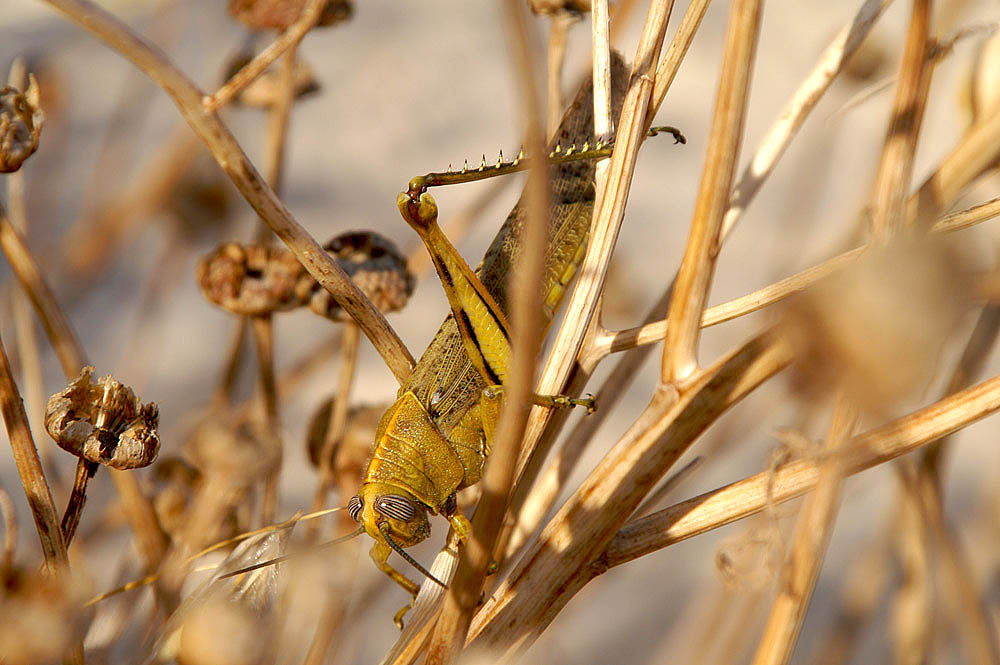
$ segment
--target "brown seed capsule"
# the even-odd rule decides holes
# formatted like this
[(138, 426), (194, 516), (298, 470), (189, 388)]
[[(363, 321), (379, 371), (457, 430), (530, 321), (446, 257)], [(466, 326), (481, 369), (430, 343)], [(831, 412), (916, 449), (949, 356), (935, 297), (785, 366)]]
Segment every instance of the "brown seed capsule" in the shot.
[[(229, 0), (229, 11), (232, 16), (251, 29), (264, 29), (271, 28), (284, 31), (299, 18), (307, 0)], [(348, 0), (329, 0), (318, 21), (317, 26), (330, 26), (347, 20), (353, 15), (353, 4)]]
[[(405, 259), (390, 240), (374, 232), (362, 231), (341, 234), (324, 245), (324, 249), (331, 253), (345, 271), (379, 310), (383, 312), (397, 311), (405, 305), (413, 290), (414, 278), (407, 268)], [(308, 284), (309, 292), (300, 294), (308, 303), (313, 312), (334, 320), (345, 321), (350, 319), (328, 292), (320, 287), (317, 282)]]
[(205, 297), (211, 302), (231, 312), (242, 315), (259, 316), (296, 307), (305, 303), (296, 292), (305, 288), (298, 285), (304, 280), (308, 284), (310, 279), (293, 254), (285, 250), (260, 246), (244, 246), (234, 243), (228, 243), (221, 246), (213, 253), (202, 259), (197, 268), (197, 279)]
[(37, 149), (44, 118), (39, 102), (40, 94), (37, 82), (33, 76), (29, 76), (29, 88), (23, 93), (9, 86), (0, 88), (0, 172), (7, 173), (17, 171), (23, 162)]
[(153, 506), (160, 526), (175, 540), (187, 522), (189, 516), (187, 512), (201, 483), (201, 475), (198, 470), (179, 457), (168, 457), (161, 460), (151, 468), (151, 478), (154, 486), (153, 495)]
[(582, 14), (590, 11), (591, 3), (589, 0), (529, 0), (529, 6), (533, 13), (540, 14), (554, 14), (559, 12), (566, 11), (576, 14)]
[[(378, 423), (388, 407), (388, 404), (354, 406), (349, 408), (344, 433), (331, 454), (330, 464), (337, 485), (346, 497), (357, 492), (359, 481), (371, 455), (371, 449)], [(313, 467), (319, 467), (320, 457), (326, 441), (333, 403), (333, 398), (326, 400), (317, 408), (308, 424), (306, 444), (308, 457)]]
[(61, 448), (87, 461), (122, 470), (147, 466), (155, 460), (159, 450), (158, 423), (158, 409), (155, 403), (142, 404), (133, 391), (109, 375), (92, 384), (93, 367), (85, 367), (67, 388), (51, 397), (48, 402), (45, 415), (46, 430)]

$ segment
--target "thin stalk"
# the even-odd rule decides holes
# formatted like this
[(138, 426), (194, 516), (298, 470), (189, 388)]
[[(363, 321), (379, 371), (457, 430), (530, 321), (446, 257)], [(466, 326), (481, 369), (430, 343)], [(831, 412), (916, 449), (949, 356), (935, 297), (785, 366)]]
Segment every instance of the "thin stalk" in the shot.
[(821, 454), (827, 460), (822, 464), (816, 488), (801, 510), (791, 550), (778, 582), (779, 593), (773, 602), (766, 626), (753, 661), (754, 665), (785, 665), (791, 658), (819, 573), (831, 535), (839, 504), (843, 474), (840, 464), (842, 458), (837, 453), (850, 436), (856, 419), (855, 410), (843, 395), (838, 399), (829, 433)]
[(785, 366), (791, 360), (788, 346), (769, 333), (753, 339), (699, 373), (689, 389), (674, 399), (658, 393), (643, 413), (546, 526), (540, 538), (532, 544), (516, 568), (481, 609), (474, 624), (472, 645), (508, 658), (528, 647), (585, 583), (580, 573), (602, 552), (649, 491), (699, 435), (726, 410)]
[(876, 242), (885, 243), (903, 227), (906, 202), (910, 189), (914, 158), (931, 79), (932, 65), (927, 58), (931, 16), (931, 0), (913, 0), (910, 23), (891, 117), (876, 178), (870, 223), (873, 238)]
[(135, 64), (171, 97), (192, 129), (200, 136), (213, 156), (253, 208), (290, 249), (309, 272), (360, 325), (400, 383), (407, 378), (413, 366), (413, 358), (384, 318), (340, 267), (295, 219), (258, 172), (235, 139), (213, 110), (204, 108), (202, 91), (160, 52), (152, 47), (111, 14), (89, 0), (45, 0)]
[(701, 319), (714, 272), (721, 236), (723, 217), (728, 206), (744, 125), (753, 62), (759, 31), (763, 0), (735, 0), (731, 7), (714, 115), (704, 169), (687, 246), (674, 286), (661, 365), (661, 383), (680, 386), (697, 372), (697, 350)]
[[(538, 165), (530, 170), (526, 187), (528, 206), (523, 248), (518, 269), (519, 279), (512, 281), (512, 368), (504, 389), (505, 398), (495, 436), (494, 448), (481, 480), (482, 496), (472, 520), (472, 535), (463, 549), (439, 618), (426, 649), (425, 665), (440, 665), (456, 662), (463, 648), (506, 510), (527, 420), (542, 326), (541, 295), (537, 287), (544, 279), (549, 203), (549, 171), (540, 160)], [(513, 45), (514, 65), (518, 78), (526, 145), (532, 154), (545, 154), (545, 131), (539, 121), (543, 107), (537, 87), (533, 62), (538, 51), (530, 36), (527, 9), (523, 4), (506, 2), (501, 5), (507, 31)]]
[(329, 0), (307, 0), (298, 18), (282, 34), (279, 38), (245, 65), (212, 95), (206, 95), (203, 100), (206, 111), (214, 111), (226, 105), (241, 91), (260, 76), (269, 66), (288, 50), (295, 48), (318, 21)]

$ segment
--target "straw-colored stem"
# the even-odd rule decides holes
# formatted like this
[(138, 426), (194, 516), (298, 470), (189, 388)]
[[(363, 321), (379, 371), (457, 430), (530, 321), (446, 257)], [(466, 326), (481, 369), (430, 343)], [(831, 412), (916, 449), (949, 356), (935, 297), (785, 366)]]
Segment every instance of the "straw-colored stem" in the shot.
[(273, 520), (277, 505), (277, 484), (281, 465), (282, 449), (278, 405), (278, 397), (274, 369), (274, 350), (273, 327), (270, 315), (251, 317), (250, 325), (257, 353), (263, 417), (269, 434), (268, 443), (276, 448), (274, 453), (275, 465), (266, 473), (261, 510), (261, 524), (270, 524)]
[[(703, 315), (701, 324), (703, 328), (721, 324), (767, 307), (805, 289), (825, 277), (845, 267), (861, 256), (868, 246), (866, 245), (848, 251), (751, 293), (706, 309)], [(591, 354), (598, 358), (641, 345), (650, 344), (663, 339), (667, 326), (665, 319), (622, 331), (605, 331), (592, 346)], [(1000, 198), (945, 216), (931, 228), (931, 233), (949, 233), (965, 229), (1000, 216)]]
[(566, 50), (566, 45), (569, 29), (578, 19), (568, 12), (558, 12), (550, 16), (549, 25), (549, 35), (547, 55), (547, 74), (546, 78), (547, 96), (547, 109), (546, 136), (552, 136), (558, 127), (560, 122), (563, 109), (561, 89), (561, 82)]
[[(607, 547), (599, 567), (605, 569), (626, 563), (644, 555), (751, 515), (809, 492), (816, 486), (821, 465), (817, 460), (799, 459), (773, 470), (766, 471), (692, 498), (627, 524)], [(938, 401), (924, 408), (855, 437), (843, 447), (843, 470), (845, 475), (852, 475), (891, 460), (956, 431), (1000, 409), (1000, 375)]]
[(913, 162), (930, 84), (932, 65), (927, 58), (931, 16), (931, 0), (913, 0), (910, 21), (892, 113), (875, 182), (870, 221), (871, 233), (876, 242), (885, 243), (903, 227), (905, 207), (912, 178)]
[[(638, 150), (646, 135), (644, 123), (652, 87), (650, 77), (658, 57), (673, 4), (672, 0), (658, 0), (651, 4), (637, 50), (631, 73), (631, 84), (626, 94), (605, 187), (598, 187), (592, 225), (585, 257), (580, 270), (581, 277), (567, 305), (564, 323), (560, 328), (539, 379), (537, 391), (541, 394), (566, 394), (567, 382), (577, 367), (576, 359), (592, 321), (621, 226)], [(548, 453), (547, 449), (537, 445), (555, 416), (551, 409), (534, 409), (526, 427), (525, 443), (519, 466), (519, 484), (532, 475), (525, 470), (531, 463), (535, 474), (540, 468), (540, 462)], [(550, 445), (554, 438), (550, 435), (547, 439)]]
[(249, 318), (241, 317), (234, 331), (232, 341), (229, 347), (230, 351), (227, 355), (227, 360), (220, 377), (219, 384), (213, 396), (212, 401), (217, 404), (225, 405), (231, 401), (233, 390), (241, 368), (246, 337), (249, 326)]
[[(16, 467), (24, 488), (28, 504), (34, 519), (47, 569), (51, 575), (61, 578), (68, 584), (70, 571), (66, 547), (63, 541), (57, 514), (32, 437), (20, 394), (12, 375), (3, 342), (0, 338), (0, 410), (3, 416)], [(62, 659), (65, 665), (84, 665), (84, 655), (82, 641), (75, 639)]]
[(540, 538), (532, 544), (516, 568), (477, 615), (473, 630), (473, 646), (509, 657), (529, 646), (580, 588), (574, 583), (594, 558), (598, 557), (652, 487), (692, 443), (721, 414), (790, 362), (790, 351), (781, 340), (768, 333), (754, 339), (697, 374), (689, 389), (677, 397), (657, 393), (647, 408), (545, 528)]
[(723, 223), (723, 237), (727, 236), (740, 219), (811, 112), (850, 59), (857, 51), (881, 15), (893, 0), (867, 0), (849, 22), (844, 25), (785, 105), (761, 142), (733, 189)]
[(89, 0), (45, 0), (51, 5), (62, 12), (131, 61), (169, 94), (190, 126), (203, 140), (213, 156), (248, 202), (290, 249), (309, 272), (359, 324), (399, 381), (405, 381), (413, 366), (413, 359), (401, 341), (382, 316), (335, 261), (319, 245), (295, 219), (260, 175), (235, 139), (213, 110), (206, 109), (202, 103), (203, 93), (161, 53), (132, 32), (126, 25)]
[(661, 106), (686, 55), (700, 26), (711, 0), (691, 0), (680, 23), (676, 33), (655, 72), (655, 82), (645, 122), (647, 128), (652, 125), (655, 115)]
[(72, 541), (78, 526), (86, 500), (86, 491), (89, 481), (97, 471), (99, 465), (81, 458), (78, 461), (69, 500), (61, 521), (61, 529), (65, 546), (68, 548)]
[[(86, 362), (84, 352), (69, 322), (44, 279), (37, 263), (20, 236), (12, 227), (2, 206), (0, 206), (0, 245), (15, 274), (32, 303), (68, 380), (74, 379)], [(155, 514), (149, 501), (138, 487), (136, 479), (126, 472), (112, 471), (111, 477), (122, 500), (122, 504), (142, 552), (147, 555), (146, 566), (155, 567), (159, 561), (155, 554), (164, 550), (164, 537), (155, 518)]]
[(19, 392), (13, 378), (2, 341), (0, 339), (0, 403), (16, 467), (20, 476), (36, 526), (47, 567), (54, 574), (68, 571), (67, 551), (62, 536), (57, 512), (37, 454)]
[(675, 282), (669, 313), (661, 366), (661, 383), (680, 386), (698, 371), (697, 352), (701, 319), (711, 285), (720, 243), (723, 217), (728, 205), (743, 132), (752, 69), (759, 31), (762, 0), (735, 0), (731, 6), (715, 109), (704, 168), (687, 245)]
[[(530, 170), (526, 187), (527, 211), (523, 244), (518, 267), (519, 278), (510, 284), (512, 292), (512, 367), (504, 388), (505, 401), (495, 435), (494, 447), (481, 479), (482, 496), (472, 520), (472, 533), (461, 554), (438, 621), (426, 648), (425, 665), (440, 665), (456, 662), (463, 648), (506, 510), (527, 420), (529, 400), (533, 388), (536, 360), (541, 341), (539, 332), (542, 328), (541, 294), (536, 286), (544, 281), (546, 242), (550, 193), (549, 170), (541, 162)], [(503, 18), (513, 47), (514, 67), (517, 75), (526, 145), (531, 154), (544, 154), (545, 134), (540, 121), (543, 105), (535, 83), (534, 64), (538, 50), (531, 38), (527, 8), (521, 3), (502, 3)]]
[(230, 102), (241, 91), (258, 77), (276, 60), (288, 50), (297, 46), (318, 21), (329, 0), (308, 0), (298, 18), (284, 31), (280, 37), (246, 64), (213, 94), (204, 98), (203, 103), (207, 111), (214, 111)]
[(833, 421), (821, 455), (827, 459), (822, 463), (815, 491), (809, 497), (801, 511), (789, 556), (781, 573), (778, 585), (778, 594), (774, 601), (753, 661), (754, 665), (784, 665), (789, 662), (817, 580), (831, 534), (839, 503), (842, 480), (841, 457), (837, 454), (842, 445), (849, 439), (855, 422), (855, 410), (845, 397), (841, 396), (834, 411)]
[[(319, 478), (312, 504), (312, 510), (320, 510), (325, 503), (328, 493), (334, 479), (333, 456), (347, 426), (351, 390), (355, 375), (360, 346), (360, 332), (357, 326), (350, 322), (345, 324), (340, 346), (341, 354), (337, 387), (335, 391), (326, 434), (319, 457)], [(307, 532), (314, 538), (318, 533), (319, 527), (318, 523), (312, 523)], [(341, 497), (342, 502), (347, 498)]]
[(0, 574), (6, 575), (11, 571), (17, 546), (18, 534), (18, 526), (14, 506), (10, 495), (0, 487), (0, 517), (2, 517), (4, 529), (3, 549), (0, 555)]

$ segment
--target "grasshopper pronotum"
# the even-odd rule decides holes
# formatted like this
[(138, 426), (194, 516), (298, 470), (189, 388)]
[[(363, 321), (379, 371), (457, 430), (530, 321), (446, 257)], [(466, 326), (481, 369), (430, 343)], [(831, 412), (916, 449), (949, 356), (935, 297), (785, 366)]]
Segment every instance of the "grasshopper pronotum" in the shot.
[[(510, 351), (506, 281), (519, 255), (519, 238), (525, 218), (524, 195), (512, 210), (474, 273), (436, 226), (436, 205), (425, 189), (430, 183), (427, 177), (414, 179), (398, 201), (402, 215), (420, 235), (430, 253), (446, 291), (452, 310), (377, 427), (374, 450), (358, 493), (348, 504), (349, 513), (375, 541), (369, 555), (382, 571), (415, 597), (420, 587), (386, 562), (393, 550), (433, 580), (404, 550), (430, 535), (428, 511), (445, 516), (462, 540), (471, 532), (469, 522), (456, 508), (455, 492), (479, 481), (492, 443)], [(543, 292), (544, 321), (548, 326), (584, 255), (595, 198), (593, 159), (560, 159), (550, 166), (552, 189)], [(549, 149), (560, 153), (559, 147), (594, 145), (592, 83), (584, 84), (561, 122)], [(612, 61), (613, 117), (619, 115), (628, 72), (618, 56)], [(557, 407), (587, 402), (562, 397), (538, 397), (544, 403)], [(481, 168), (479, 172), (504, 170), (512, 164)], [(394, 617), (398, 626), (408, 606)]]

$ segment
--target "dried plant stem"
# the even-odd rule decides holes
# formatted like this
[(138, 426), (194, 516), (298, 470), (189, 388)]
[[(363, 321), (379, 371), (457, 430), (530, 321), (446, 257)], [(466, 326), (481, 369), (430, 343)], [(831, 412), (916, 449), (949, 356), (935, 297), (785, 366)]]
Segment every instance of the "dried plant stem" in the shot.
[[(319, 457), (319, 478), (312, 504), (312, 510), (319, 510), (326, 503), (327, 495), (334, 479), (333, 456), (346, 428), (351, 391), (355, 375), (360, 345), (360, 332), (357, 326), (350, 322), (345, 324), (340, 346), (341, 355), (337, 387), (334, 396), (325, 439)], [(318, 535), (319, 525), (313, 522), (309, 529), (310, 538)]]
[(568, 12), (555, 12), (550, 18), (547, 58), (547, 119), (545, 135), (548, 137), (553, 136), (560, 123), (563, 110), (561, 90), (561, 81), (565, 57), (567, 37), (570, 27), (579, 19)]
[(714, 115), (705, 164), (686, 250), (676, 278), (669, 312), (661, 368), (661, 382), (679, 386), (697, 371), (697, 349), (701, 320), (712, 279), (721, 236), (723, 216), (727, 209), (743, 131), (752, 68), (758, 36), (762, 4), (761, 0), (736, 0), (731, 7)]
[(45, 0), (49, 4), (62, 12), (131, 61), (170, 95), (191, 127), (203, 140), (213, 156), (253, 208), (292, 251), (310, 273), (360, 325), (398, 380), (403, 381), (408, 377), (413, 365), (412, 357), (384, 318), (336, 263), (294, 218), (260, 175), (227, 128), (213, 111), (205, 108), (201, 91), (161, 53), (149, 45), (113, 16), (89, 0)]
[(820, 642), (811, 661), (815, 665), (839, 665), (850, 662), (854, 647), (877, 608), (886, 588), (889, 575), (888, 552), (884, 542), (880, 540), (868, 545), (851, 563), (840, 590), (841, 598), (838, 614), (830, 626), (828, 635)]
[(824, 51), (810, 72), (800, 84), (764, 137), (733, 189), (723, 223), (722, 236), (726, 236), (737, 223), (772, 171), (774, 167), (811, 112), (851, 57), (855, 54), (878, 19), (893, 0), (866, 0), (849, 22), (843, 27), (833, 41)]
[(678, 399), (658, 393), (644, 412), (547, 525), (539, 539), (531, 545), (521, 561), (477, 615), (473, 628), (473, 646), (509, 657), (529, 646), (589, 578), (581, 573), (599, 556), (646, 494), (696, 438), (726, 410), (790, 362), (790, 350), (775, 336), (767, 334), (752, 340), (699, 373), (691, 385)]
[(212, 402), (224, 405), (231, 401), (234, 387), (241, 367), (243, 355), (243, 347), (245, 343), (247, 331), (249, 327), (249, 318), (241, 317), (236, 327), (227, 357), (227, 361), (222, 373), (219, 384), (213, 396)]
[[(472, 535), (460, 553), (458, 564), (438, 620), (426, 648), (425, 665), (441, 665), (456, 662), (463, 648), (507, 507), (527, 420), (542, 327), (541, 294), (536, 286), (544, 281), (546, 244), (550, 193), (549, 172), (543, 163), (529, 171), (527, 185), (527, 218), (518, 268), (519, 278), (511, 284), (512, 366), (504, 387), (504, 403), (495, 434), (494, 447), (480, 483), (482, 495), (472, 520)], [(545, 154), (545, 133), (540, 121), (543, 105), (535, 83), (534, 59), (538, 50), (532, 42), (529, 30), (527, 8), (521, 3), (502, 3), (504, 21), (511, 39), (522, 107), (522, 122), (525, 134), (524, 143), (531, 154)]]
[(261, 398), (264, 421), (269, 434), (269, 445), (274, 446), (274, 465), (265, 476), (261, 512), (261, 524), (270, 524), (273, 520), (277, 505), (277, 484), (281, 465), (282, 449), (278, 408), (278, 397), (274, 372), (274, 346), (271, 316), (251, 316), (250, 326), (256, 348), (261, 391)]
[(308, 0), (297, 19), (282, 34), (279, 38), (245, 65), (212, 95), (205, 97), (203, 101), (206, 111), (215, 111), (230, 102), (241, 91), (261, 74), (287, 50), (295, 48), (318, 21), (329, 0)]
[[(626, 94), (605, 187), (598, 188), (587, 251), (580, 271), (581, 277), (568, 303), (563, 324), (560, 328), (539, 379), (537, 391), (541, 394), (566, 394), (567, 381), (579, 370), (576, 360), (598, 305), (600, 295), (624, 215), (624, 211), (638, 150), (646, 134), (644, 125), (652, 86), (650, 78), (661, 48), (666, 26), (673, 4), (672, 0), (659, 0), (651, 3), (631, 72), (631, 84)], [(527, 425), (517, 484), (532, 482), (555, 436), (542, 437), (551, 424), (565, 422), (565, 412), (560, 418), (551, 409), (536, 409), (532, 412)]]
[[(14, 229), (0, 205), (0, 247), (7, 258), (15, 274), (31, 301), (61, 364), (66, 378), (70, 380), (76, 377), (79, 371), (86, 363), (84, 352), (73, 330), (20, 235)], [(157, 522), (150, 502), (140, 490), (134, 477), (126, 472), (112, 471), (111, 477), (122, 500), (122, 504), (143, 553), (149, 555), (164, 549), (164, 537)], [(159, 559), (147, 559), (146, 566), (155, 567)]]
[[(51, 575), (68, 578), (70, 573), (67, 552), (58, 522), (58, 515), (33, 441), (21, 398), (13, 378), (3, 343), (0, 338), (0, 410), (3, 416), (16, 467), (24, 488), (28, 504), (34, 519), (47, 569)], [(82, 642), (76, 638), (62, 660), (67, 665), (84, 665), (84, 655)], [(5, 216), (0, 209), (0, 216)]]
[(870, 224), (874, 242), (885, 243), (903, 226), (906, 201), (910, 190), (914, 157), (930, 84), (932, 65), (927, 59), (931, 16), (931, 0), (913, 0), (910, 23), (890, 122), (875, 183)]
[(900, 582), (893, 591), (890, 607), (889, 633), (894, 663), (898, 665), (919, 665), (925, 661), (931, 645), (934, 614), (928, 530), (928, 525), (920, 514), (919, 499), (913, 485), (913, 473), (908, 473), (910, 460), (900, 460), (897, 469), (901, 478), (898, 508), (891, 535), (896, 564), (899, 569)]
[[(816, 460), (795, 460), (777, 469), (763, 472), (682, 502), (627, 524), (607, 547), (600, 566), (605, 570), (756, 513), (809, 492), (816, 486), (820, 465)], [(952, 433), (1000, 409), (1000, 375), (973, 387), (951, 395), (922, 409), (856, 436), (843, 447), (843, 473), (852, 475), (908, 453), (941, 437)]]
[(927, 228), (933, 224), (942, 210), (946, 209), (965, 187), (995, 163), (1000, 155), (1000, 105), (972, 126), (961, 139), (953, 150), (910, 198), (907, 207), (907, 219), (920, 228)]
[(13, 379), (3, 344), (0, 339), (0, 403), (14, 458), (37, 529), (47, 567), (54, 574), (67, 572), (69, 566), (66, 548), (59, 526), (57, 512), (37, 454), (19, 392)]
[(655, 73), (655, 83), (645, 122), (647, 128), (651, 126), (656, 113), (662, 104), (684, 59), (707, 10), (711, 0), (691, 0), (675, 34)]
[[(636, 347), (623, 355), (595, 394), (595, 402), (601, 406), (596, 412), (578, 422), (535, 482), (519, 484), (511, 500), (511, 509), (517, 516), (517, 520), (511, 531), (503, 560), (509, 559), (538, 527), (551, 510), (567, 479), (573, 472), (581, 458), (584, 450), (598, 429), (615, 410), (618, 401), (624, 397), (629, 384), (637, 375), (639, 369), (654, 348), (648, 345), (644, 347)], [(647, 314), (648, 320), (665, 310), (669, 302), (669, 290), (651, 307)]]
[(99, 464), (80, 458), (77, 463), (73, 484), (69, 500), (61, 522), (61, 528), (64, 542), (67, 547), (72, 543), (86, 500), (86, 491), (89, 481), (99, 468)]
[(0, 574), (7, 574), (12, 568), (17, 545), (18, 533), (18, 528), (14, 506), (10, 495), (0, 487), (0, 515), (3, 519), (4, 529), (4, 535), (2, 555), (0, 555)]
[(953, 621), (962, 639), (967, 662), (979, 665), (997, 665), (1000, 661), (997, 638), (990, 616), (981, 599), (971, 572), (971, 567), (955, 535), (946, 521), (936, 478), (926, 473), (920, 473), (919, 468), (912, 478), (913, 495), (921, 518), (925, 524), (931, 547), (942, 575), (942, 587), (947, 590), (944, 596), (950, 600), (954, 614)]
[[(805, 289), (823, 278), (847, 266), (859, 257), (869, 247), (865, 245), (845, 252), (800, 272), (746, 295), (706, 309), (702, 318), (701, 327), (708, 327), (720, 324), (762, 309)], [(592, 348), (592, 355), (599, 357), (658, 341), (664, 337), (667, 326), (666, 319), (619, 332), (605, 331)], [(931, 233), (948, 233), (958, 231), (1000, 216), (1000, 198), (945, 216), (931, 228)]]
[(850, 437), (855, 421), (855, 410), (845, 397), (841, 396), (834, 411), (833, 421), (822, 453), (827, 459), (822, 463), (815, 491), (809, 497), (800, 514), (790, 554), (779, 579), (779, 592), (773, 603), (766, 626), (753, 661), (754, 665), (783, 665), (789, 661), (797, 641), (800, 628), (810, 601), (831, 534), (839, 503), (842, 479), (841, 458), (837, 453), (841, 447)]

